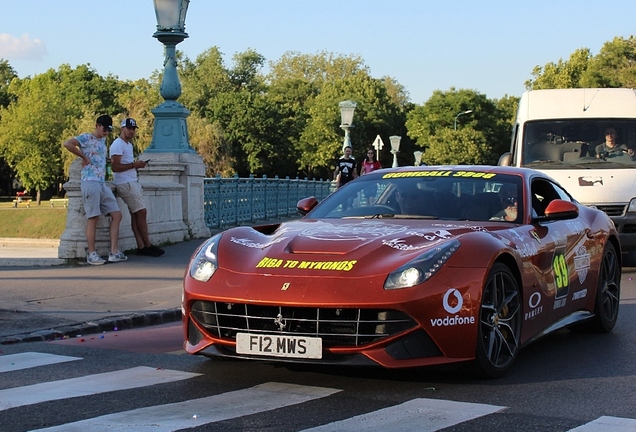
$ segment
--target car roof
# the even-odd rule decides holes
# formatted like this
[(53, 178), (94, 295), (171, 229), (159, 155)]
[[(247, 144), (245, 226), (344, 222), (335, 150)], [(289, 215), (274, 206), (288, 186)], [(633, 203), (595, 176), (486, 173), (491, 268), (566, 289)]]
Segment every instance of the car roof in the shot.
[(446, 171), (483, 172), (501, 174), (505, 174), (521, 176), (525, 179), (529, 179), (537, 176), (554, 181), (551, 177), (539, 171), (533, 169), (510, 166), (476, 165), (428, 165), (426, 166), (402, 166), (395, 168), (384, 168), (380, 170), (376, 170), (371, 174), (384, 174), (393, 172), (397, 173), (402, 172), (416, 172), (439, 171)]

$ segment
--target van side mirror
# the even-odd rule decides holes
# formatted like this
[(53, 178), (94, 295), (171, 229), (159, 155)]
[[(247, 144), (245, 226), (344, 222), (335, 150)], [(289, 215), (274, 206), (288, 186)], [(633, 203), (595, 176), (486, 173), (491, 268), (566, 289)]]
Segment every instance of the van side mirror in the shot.
[(512, 154), (509, 152), (507, 152), (503, 154), (499, 158), (497, 166), (510, 166), (511, 164), (512, 158)]

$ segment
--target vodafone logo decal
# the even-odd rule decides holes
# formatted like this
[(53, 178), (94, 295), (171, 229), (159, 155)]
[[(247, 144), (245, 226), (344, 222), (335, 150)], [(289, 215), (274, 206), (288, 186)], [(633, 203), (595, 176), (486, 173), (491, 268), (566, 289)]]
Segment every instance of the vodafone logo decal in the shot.
[(451, 288), (444, 294), (442, 304), (445, 311), (449, 314), (455, 315), (456, 316), (448, 316), (441, 318), (434, 318), (430, 320), (433, 327), (440, 327), (460, 325), (466, 325), (475, 324), (475, 317), (462, 317), (456, 315), (462, 308), (463, 304), (463, 299), (461, 294), (456, 288)]
[[(443, 301), (443, 306), (446, 311), (451, 314), (455, 314), (459, 312), (463, 305), (463, 300), (461, 295), (457, 289), (451, 288), (444, 294)], [(457, 303), (454, 307), (449, 303), (449, 299), (452, 294), (455, 298)]]

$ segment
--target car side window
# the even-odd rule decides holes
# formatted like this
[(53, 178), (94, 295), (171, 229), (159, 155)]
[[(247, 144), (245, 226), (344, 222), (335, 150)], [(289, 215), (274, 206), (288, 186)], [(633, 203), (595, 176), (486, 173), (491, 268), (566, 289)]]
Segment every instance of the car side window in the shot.
[(572, 201), (571, 197), (561, 188), (557, 185), (545, 179), (533, 179), (531, 187), (532, 213), (533, 217), (545, 216), (545, 209), (552, 200), (557, 199), (561, 199), (569, 201)]

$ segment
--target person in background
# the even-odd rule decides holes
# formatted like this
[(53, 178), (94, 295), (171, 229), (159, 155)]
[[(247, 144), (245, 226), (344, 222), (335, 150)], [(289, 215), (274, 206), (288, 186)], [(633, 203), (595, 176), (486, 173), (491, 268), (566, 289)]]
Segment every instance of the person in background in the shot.
[(605, 130), (605, 142), (598, 145), (595, 149), (597, 159), (607, 159), (608, 157), (621, 156), (626, 154), (632, 157), (634, 156), (634, 151), (628, 148), (625, 144), (619, 145), (617, 142), (617, 136), (616, 129), (612, 126), (608, 126)]
[(356, 163), (355, 159), (351, 156), (352, 152), (352, 147), (347, 145), (344, 149), (344, 154), (342, 158), (338, 159), (334, 173), (334, 179), (337, 184), (337, 188), (339, 188), (350, 181), (358, 177), (356, 167)]
[[(373, 149), (368, 149), (366, 153), (366, 157), (361, 164), (360, 171), (360, 176), (370, 173), (374, 171), (382, 168), (380, 162), (376, 160), (375, 153)], [(377, 192), (377, 184), (374, 182), (369, 182), (363, 189), (368, 205), (373, 205), (375, 201), (375, 196)]]
[(146, 207), (143, 198), (143, 191), (137, 177), (137, 169), (146, 167), (148, 161), (135, 161), (132, 142), (138, 127), (134, 118), (127, 118), (122, 121), (120, 136), (111, 144), (110, 151), (111, 165), (113, 173), (113, 183), (116, 187), (117, 194), (127, 205), (131, 215), (131, 227), (137, 243), (137, 255), (143, 255), (157, 257), (163, 255), (165, 251), (153, 245), (149, 238)]
[(102, 265), (107, 261), (97, 254), (95, 242), (98, 219), (101, 213), (112, 217), (109, 229), (110, 245), (109, 262), (127, 261), (127, 257), (118, 248), (118, 242), (119, 228), (122, 216), (115, 197), (110, 188), (105, 184), (106, 162), (107, 156), (106, 137), (112, 129), (112, 118), (107, 115), (102, 115), (96, 119), (95, 130), (91, 133), (85, 133), (65, 141), (63, 145), (67, 150), (82, 159), (81, 181), (80, 186), (84, 211), (87, 218), (86, 232), (87, 246), (87, 263), (93, 265)]

